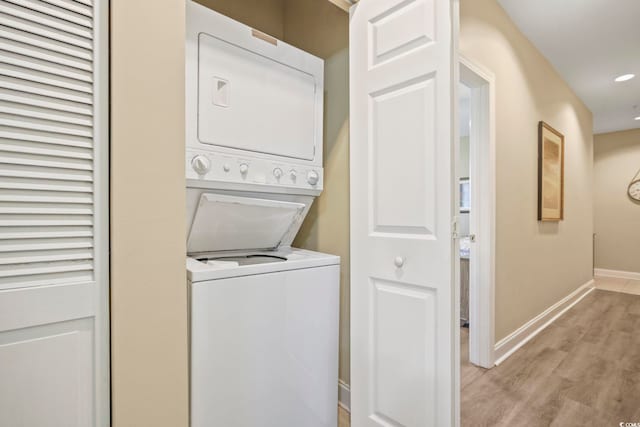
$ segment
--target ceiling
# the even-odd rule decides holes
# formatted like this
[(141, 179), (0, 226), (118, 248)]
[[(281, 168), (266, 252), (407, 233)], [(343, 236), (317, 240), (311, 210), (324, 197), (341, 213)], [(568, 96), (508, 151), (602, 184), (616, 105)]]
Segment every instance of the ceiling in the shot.
[[(594, 114), (594, 133), (640, 128), (640, 120), (634, 120), (640, 113), (640, 0), (498, 0), (518, 27), (552, 64)], [(614, 78), (627, 73), (637, 74), (633, 80), (620, 83), (614, 82)]]

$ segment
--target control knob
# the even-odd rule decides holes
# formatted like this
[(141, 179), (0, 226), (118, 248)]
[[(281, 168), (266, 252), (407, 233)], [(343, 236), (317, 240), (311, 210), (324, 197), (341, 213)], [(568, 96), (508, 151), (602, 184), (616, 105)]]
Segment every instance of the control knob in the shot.
[(211, 162), (206, 156), (202, 155), (196, 155), (191, 162), (193, 169), (200, 175), (204, 175), (210, 170), (211, 166)]
[(316, 185), (319, 179), (319, 175), (316, 172), (312, 170), (313, 171), (309, 171), (307, 175), (307, 182), (311, 185)]
[(273, 174), (275, 178), (279, 180), (283, 174), (283, 173), (282, 169), (278, 168), (276, 168), (273, 170)]
[(248, 171), (249, 166), (245, 163), (241, 163), (239, 167), (239, 170), (242, 175), (246, 174)]

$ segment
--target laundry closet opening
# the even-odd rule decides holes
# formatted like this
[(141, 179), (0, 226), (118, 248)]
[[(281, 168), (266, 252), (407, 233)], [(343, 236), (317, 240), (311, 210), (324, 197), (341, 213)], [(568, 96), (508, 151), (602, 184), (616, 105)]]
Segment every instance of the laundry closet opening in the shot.
[[(345, 406), (349, 405), (350, 360), (349, 343), (349, 89), (349, 13), (329, 0), (272, 0), (254, 1), (218, 0), (197, 0), (199, 4), (252, 28), (252, 35), (267, 46), (283, 42), (324, 60), (322, 132), (322, 192), (304, 212), (306, 216), (290, 246), (340, 256), (340, 290), (339, 385), (337, 377), (335, 386), (340, 388), (340, 402)], [(211, 105), (222, 106), (233, 101), (239, 88), (222, 76), (216, 80), (208, 82), (213, 98), (207, 102)], [(292, 108), (290, 116), (281, 122), (261, 124), (279, 128), (292, 138), (304, 128), (296, 108)], [(291, 159), (291, 163), (303, 163), (319, 153), (309, 152), (284, 143), (279, 145), (279, 155)], [(247, 149), (257, 153), (266, 151), (259, 138), (247, 137)], [(275, 99), (260, 102), (267, 110), (269, 104), (280, 107), (287, 102), (285, 90)], [(211, 262), (228, 262), (251, 263), (257, 259), (233, 259), (216, 257)], [(286, 194), (276, 195), (271, 198), (293, 205), (298, 202)], [(207, 143), (209, 129), (200, 128), (198, 135), (200, 142)], [(304, 90), (304, 78), (294, 76), (289, 80)], [(266, 245), (278, 244), (275, 229), (274, 236), (264, 236)], [(217, 192), (230, 197), (237, 195), (232, 189)], [(298, 169), (298, 182), (307, 177), (307, 172)], [(193, 198), (188, 194), (188, 205), (199, 203), (200, 199)], [(291, 172), (288, 167), (281, 171), (285, 180)], [(245, 123), (247, 136), (252, 132), (251, 123)], [(296, 215), (296, 206), (286, 206), (291, 214)], [(220, 43), (214, 38), (207, 38), (206, 43)], [(275, 264), (286, 264), (276, 259), (271, 259)], [(187, 226), (196, 221), (188, 217)], [(227, 124), (221, 123), (216, 131)], [(259, 135), (258, 128), (252, 136)], [(209, 256), (196, 257), (203, 260)], [(271, 262), (263, 258), (261, 262)]]

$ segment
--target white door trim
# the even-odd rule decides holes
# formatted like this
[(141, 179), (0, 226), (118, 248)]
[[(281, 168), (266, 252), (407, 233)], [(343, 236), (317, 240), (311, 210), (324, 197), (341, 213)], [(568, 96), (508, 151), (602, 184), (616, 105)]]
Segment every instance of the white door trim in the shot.
[(561, 316), (578, 303), (591, 292), (594, 290), (594, 280), (590, 280), (556, 303), (498, 342), (495, 346), (495, 364), (499, 365)]
[(495, 224), (496, 220), (495, 127), (495, 76), (489, 71), (460, 55), (460, 81), (471, 89), (470, 116), (471, 121), (470, 138), (470, 168), (471, 200), (470, 232), (476, 235), (476, 242), (472, 244), (470, 265), (469, 332), (469, 356), (472, 363), (487, 368), (494, 367), (495, 317), (494, 305), (495, 295)]
[(111, 425), (110, 392), (110, 288), (109, 281), (110, 259), (109, 252), (110, 242), (109, 219), (110, 181), (109, 166), (110, 151), (109, 114), (109, 10), (110, 0), (97, 0), (94, 6), (94, 105), (94, 182), (95, 211), (94, 238), (94, 267), (95, 281), (97, 286), (95, 314), (95, 407), (96, 427), (107, 427)]

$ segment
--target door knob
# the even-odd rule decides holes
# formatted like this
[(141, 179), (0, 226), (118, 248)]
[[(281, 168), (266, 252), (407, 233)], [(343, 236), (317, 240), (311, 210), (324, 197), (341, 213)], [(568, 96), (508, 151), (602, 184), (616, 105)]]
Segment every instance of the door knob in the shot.
[(394, 258), (394, 263), (397, 268), (401, 268), (404, 264), (405, 260), (403, 257), (399, 256), (398, 256)]

